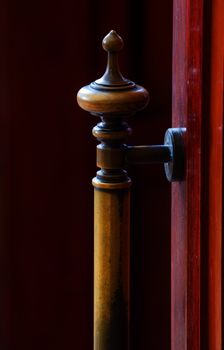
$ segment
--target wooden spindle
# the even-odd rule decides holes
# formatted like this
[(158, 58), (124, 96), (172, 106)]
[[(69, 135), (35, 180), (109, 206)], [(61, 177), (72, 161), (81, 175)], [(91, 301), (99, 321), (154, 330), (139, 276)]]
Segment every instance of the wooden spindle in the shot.
[(87, 86), (80, 89), (77, 96), (77, 101), (81, 108), (101, 118), (101, 122), (93, 129), (93, 134), (100, 143), (97, 147), (97, 165), (100, 169), (93, 181), (95, 195), (94, 214), (94, 330), (94, 350), (129, 350), (129, 264), (130, 206), (130, 192), (131, 181), (125, 169), (126, 149), (124, 141), (131, 131), (126, 122), (127, 118), (146, 106), (149, 98), (148, 92), (142, 87), (123, 77), (119, 69), (117, 53), (123, 48), (123, 40), (113, 29), (103, 40), (103, 48), (108, 52), (108, 60), (105, 74), (99, 79)]

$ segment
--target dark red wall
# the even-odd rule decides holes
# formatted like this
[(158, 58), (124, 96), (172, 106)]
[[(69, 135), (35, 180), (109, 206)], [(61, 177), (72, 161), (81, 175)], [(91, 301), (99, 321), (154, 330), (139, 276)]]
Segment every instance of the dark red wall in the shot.
[[(95, 141), (91, 135), (91, 129), (98, 121), (79, 109), (75, 100), (75, 95), (81, 86), (99, 77), (103, 72), (106, 58), (101, 46), (101, 39), (111, 29), (117, 30), (125, 39), (125, 48), (121, 58), (121, 67), (125, 76), (145, 86), (151, 92), (151, 102), (148, 108), (130, 121), (134, 132), (128, 143), (142, 144), (163, 142), (164, 130), (171, 125), (171, 63), (172, 1), (124, 1), (116, 0), (112, 2), (83, 0), (78, 3), (74, 0), (54, 1), (2, 0), (0, 7), (1, 52), (0, 57), (0, 273), (0, 348), (4, 350), (71, 349), (83, 350), (92, 349), (92, 277), (93, 239), (92, 220), (93, 198), (91, 180), (95, 172)], [(128, 169), (133, 178), (132, 215), (132, 325), (131, 338), (132, 350), (169, 348), (170, 329), (170, 208), (169, 185), (166, 181), (161, 166), (140, 166)]]

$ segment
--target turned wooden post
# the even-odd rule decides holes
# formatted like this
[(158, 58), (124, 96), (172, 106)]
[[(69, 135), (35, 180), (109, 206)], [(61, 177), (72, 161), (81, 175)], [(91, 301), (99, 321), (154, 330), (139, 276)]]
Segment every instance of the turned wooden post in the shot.
[(97, 165), (100, 169), (93, 181), (95, 195), (94, 210), (94, 311), (94, 350), (129, 350), (129, 261), (130, 189), (131, 181), (125, 169), (125, 163), (127, 147), (124, 143), (125, 139), (131, 131), (125, 120), (136, 112), (144, 108), (148, 102), (148, 92), (142, 87), (124, 78), (120, 72), (117, 59), (118, 53), (123, 48), (123, 40), (113, 29), (103, 40), (103, 48), (108, 52), (108, 61), (105, 73), (102, 77), (89, 85), (80, 89), (77, 96), (79, 106), (93, 115), (100, 117), (101, 121), (93, 130), (93, 134), (100, 143), (97, 147)]

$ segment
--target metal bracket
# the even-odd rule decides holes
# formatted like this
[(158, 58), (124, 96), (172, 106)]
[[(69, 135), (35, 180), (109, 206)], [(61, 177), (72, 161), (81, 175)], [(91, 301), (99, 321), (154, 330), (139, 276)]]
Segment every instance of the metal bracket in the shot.
[(184, 135), (186, 131), (186, 128), (170, 128), (166, 131), (164, 139), (164, 145), (165, 145), (169, 146), (171, 153), (171, 160), (167, 162), (164, 163), (164, 168), (166, 176), (168, 181), (172, 182), (177, 181), (181, 181), (184, 179), (185, 171), (185, 154), (184, 139)]
[(184, 143), (184, 134), (186, 130), (185, 128), (169, 128), (165, 134), (164, 141), (164, 145), (155, 145), (133, 146), (127, 146), (125, 151), (126, 155), (126, 162), (129, 164), (143, 164), (160, 163), (164, 163), (164, 168), (167, 180), (171, 182), (184, 180), (185, 166)]

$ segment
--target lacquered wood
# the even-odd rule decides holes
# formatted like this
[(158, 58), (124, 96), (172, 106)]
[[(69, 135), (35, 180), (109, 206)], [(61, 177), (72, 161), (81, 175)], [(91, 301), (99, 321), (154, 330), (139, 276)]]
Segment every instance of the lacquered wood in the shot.
[(148, 103), (149, 99), (149, 95), (146, 89), (123, 77), (120, 71), (118, 61), (118, 54), (121, 50), (123, 46), (123, 39), (113, 30), (111, 30), (102, 42), (103, 47), (108, 54), (106, 70), (103, 76), (92, 83), (80, 89), (77, 95), (77, 101), (81, 108), (93, 114), (97, 114), (99, 116), (109, 116), (113, 118), (119, 116), (122, 118), (129, 116), (144, 108)]
[(223, 345), (223, 304), (222, 300), (223, 288), (223, 126), (224, 32), (224, 2), (219, 0), (214, 0), (209, 3), (198, 0), (199, 1), (174, 1), (174, 41), (173, 64), (173, 121), (175, 126), (181, 123), (187, 126), (186, 142), (187, 152), (187, 175), (185, 183), (180, 185), (174, 184), (172, 192), (172, 321), (172, 350), (183, 349), (192, 349), (221, 350)]
[(95, 190), (94, 211), (94, 220), (95, 224), (94, 233), (94, 350), (120, 350), (129, 349), (129, 311), (130, 279), (129, 275), (130, 263), (130, 247), (129, 243), (130, 235), (130, 192), (127, 186), (130, 187), (130, 181), (120, 186), (109, 189), (103, 189), (98, 187), (98, 183), (94, 181)]
[(93, 134), (96, 135), (101, 144), (97, 146), (97, 165), (101, 170), (97, 172), (97, 176), (93, 180), (95, 202), (94, 200), (94, 350), (129, 350), (129, 278), (130, 258), (129, 254), (130, 224), (130, 207), (129, 190), (131, 183), (124, 168), (124, 158), (122, 155), (124, 138), (129, 134), (129, 128), (119, 118), (109, 122), (106, 117), (104, 122), (99, 124), (93, 129)]
[(174, 0), (173, 7), (173, 96), (172, 100), (173, 110), (173, 127), (186, 127), (186, 150), (187, 154), (186, 165), (186, 178), (184, 182), (172, 184), (172, 221), (171, 240), (172, 244), (171, 273), (171, 350), (200, 350), (200, 249), (201, 227), (201, 124), (202, 117), (201, 110), (202, 86), (201, 78), (202, 70), (202, 36), (203, 0)]
[(116, 91), (116, 95), (109, 90), (104, 91), (103, 95), (99, 90), (95, 89), (90, 85), (89, 85), (79, 90), (78, 96), (78, 102), (80, 107), (91, 113), (104, 113), (104, 114), (108, 113), (120, 115), (123, 113), (123, 116), (132, 114), (146, 106), (148, 98), (148, 94), (146, 90), (142, 87), (137, 85), (130, 89), (123, 91)]
[(222, 299), (223, 297), (222, 272), (223, 267), (222, 263), (223, 247), (223, 175), (223, 128), (224, 96), (223, 92), (224, 84), (224, 2), (221, 0), (213, 0), (211, 3), (211, 42), (209, 54), (211, 58), (210, 69), (210, 86), (209, 90), (210, 94), (210, 104), (208, 134), (208, 203), (208, 263), (207, 267), (208, 281), (208, 350), (221, 350), (223, 345), (223, 325), (222, 321), (223, 303)]
[(94, 350), (129, 350), (130, 341), (129, 320), (130, 307), (129, 303), (130, 283), (129, 271), (130, 265), (129, 247), (130, 233), (130, 210), (129, 189), (131, 182), (125, 169), (126, 162), (125, 155), (126, 146), (123, 141), (132, 132), (125, 119), (146, 106), (149, 98), (147, 90), (124, 78), (120, 73), (117, 56), (123, 45), (123, 40), (113, 29), (103, 40), (103, 48), (108, 52), (108, 58), (106, 70), (103, 76), (94, 82), (80, 89), (77, 95), (77, 100), (80, 107), (102, 119), (93, 129), (93, 135), (101, 142), (97, 147), (97, 165), (100, 169), (93, 181), (95, 197), (94, 214), (94, 343)]

